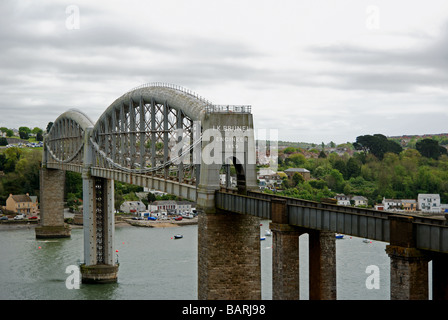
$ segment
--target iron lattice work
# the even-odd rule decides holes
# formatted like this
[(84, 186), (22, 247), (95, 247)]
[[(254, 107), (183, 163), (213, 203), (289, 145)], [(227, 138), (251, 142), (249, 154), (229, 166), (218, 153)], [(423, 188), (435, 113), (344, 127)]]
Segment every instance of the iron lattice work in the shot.
[(105, 214), (107, 213), (105, 193), (104, 179), (96, 178), (95, 181), (95, 219), (96, 229), (95, 227), (96, 235), (96, 256), (97, 264), (105, 264), (105, 250), (106, 246), (105, 241), (106, 238), (105, 233)]
[(93, 165), (102, 168), (118, 170), (130, 173), (150, 175), (163, 178), (176, 180), (187, 183), (194, 183), (196, 176), (196, 167), (193, 161), (193, 149), (200, 141), (200, 126), (195, 128), (195, 123), (180, 109), (173, 109), (166, 101), (160, 102), (152, 98), (149, 102), (142, 97), (136, 102), (130, 97), (128, 103), (123, 103), (112, 110), (97, 122), (91, 140), (93, 147)]
[(46, 149), (50, 157), (49, 162), (54, 162), (82, 166), (84, 153), (84, 135), (86, 127), (94, 124), (83, 114), (79, 111), (75, 110), (69, 110), (56, 119), (49, 133), (45, 138)]

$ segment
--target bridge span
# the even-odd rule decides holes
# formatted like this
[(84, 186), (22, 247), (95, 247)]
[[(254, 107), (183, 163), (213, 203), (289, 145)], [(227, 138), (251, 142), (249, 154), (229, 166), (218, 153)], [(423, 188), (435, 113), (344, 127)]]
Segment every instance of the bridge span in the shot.
[[(81, 267), (82, 283), (104, 283), (117, 281), (119, 264), (115, 260), (114, 239), (114, 181), (121, 181), (167, 192), (196, 202), (198, 211), (198, 299), (261, 299), (261, 275), (259, 219), (270, 219), (273, 236), (273, 299), (299, 299), (299, 276), (298, 237), (305, 232), (310, 235), (310, 299), (337, 299), (335, 232), (372, 239), (389, 243), (386, 251), (391, 260), (391, 299), (428, 299), (428, 262), (433, 261), (433, 299), (448, 299), (448, 227), (445, 220), (387, 214), (382, 212), (289, 198), (257, 192), (254, 128), (251, 106), (215, 105), (193, 92), (179, 86), (162, 83), (152, 83), (132, 89), (114, 101), (95, 123), (82, 111), (71, 109), (59, 116), (44, 140), (43, 162), (41, 172), (41, 225), (36, 228), (36, 238), (70, 237), (70, 229), (63, 221), (65, 170), (82, 173), (83, 186), (84, 261)], [(223, 188), (220, 184), (220, 172), (225, 172), (228, 178), (231, 164), (236, 169), (237, 189)]]

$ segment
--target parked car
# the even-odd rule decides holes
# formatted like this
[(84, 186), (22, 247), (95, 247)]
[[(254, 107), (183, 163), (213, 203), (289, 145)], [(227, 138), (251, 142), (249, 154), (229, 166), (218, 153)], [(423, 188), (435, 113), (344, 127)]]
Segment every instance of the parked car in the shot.
[(0, 220), (8, 220), (8, 217), (6, 216), (2, 216), (1, 218), (0, 216)]
[(183, 219), (182, 216), (179, 216), (173, 219), (176, 221), (179, 221)]
[(21, 214), (17, 215), (14, 217), (14, 220), (19, 220), (24, 219), (27, 217), (25, 215)]
[(33, 216), (28, 219), (38, 219), (38, 217), (37, 216)]

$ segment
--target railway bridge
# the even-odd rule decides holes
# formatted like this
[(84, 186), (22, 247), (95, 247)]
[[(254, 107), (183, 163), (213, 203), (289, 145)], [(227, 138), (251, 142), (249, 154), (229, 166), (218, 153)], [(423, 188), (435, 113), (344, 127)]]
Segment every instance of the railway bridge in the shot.
[[(298, 237), (304, 233), (310, 234), (310, 299), (336, 299), (336, 257), (335, 232), (388, 242), (387, 251), (391, 261), (391, 299), (428, 299), (428, 262), (432, 260), (433, 272), (433, 299), (448, 299), (448, 226), (444, 220), (389, 214), (373, 210), (346, 207), (259, 193), (256, 178), (256, 149), (251, 106), (216, 105), (193, 92), (179, 86), (162, 83), (151, 83), (132, 89), (114, 101), (95, 123), (82, 111), (71, 109), (60, 115), (45, 138), (41, 179), (41, 225), (36, 228), (36, 238), (70, 237), (70, 228), (64, 224), (63, 211), (65, 170), (82, 173), (83, 187), (84, 261), (81, 267), (82, 283), (104, 283), (117, 281), (119, 267), (114, 258), (114, 180), (167, 192), (197, 202), (198, 213), (198, 299), (261, 299), (261, 275), (259, 219), (270, 219), (273, 236), (273, 299), (299, 299), (299, 274)], [(230, 169), (233, 165), (237, 178), (236, 188), (229, 188)], [(225, 173), (227, 186), (220, 185), (220, 173)]]

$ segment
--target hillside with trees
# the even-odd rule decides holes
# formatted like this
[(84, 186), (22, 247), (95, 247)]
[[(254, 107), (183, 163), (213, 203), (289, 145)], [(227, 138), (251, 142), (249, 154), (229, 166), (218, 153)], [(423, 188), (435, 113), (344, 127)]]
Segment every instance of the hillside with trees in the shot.
[(351, 146), (357, 151), (351, 156), (347, 153), (340, 155), (321, 150), (318, 156), (310, 156), (310, 150), (288, 147), (279, 152), (279, 171), (294, 167), (301, 167), (309, 170), (313, 179), (309, 181), (285, 179), (279, 191), (279, 194), (317, 201), (322, 198), (331, 197), (338, 193), (343, 193), (347, 195), (361, 195), (367, 197), (370, 205), (381, 202), (383, 197), (402, 199), (416, 199), (419, 193), (439, 193), (443, 203), (448, 203), (448, 162), (447, 149), (439, 144), (438, 140), (430, 139), (421, 139), (417, 141), (414, 148), (403, 148), (396, 142), (380, 134), (359, 136)]

